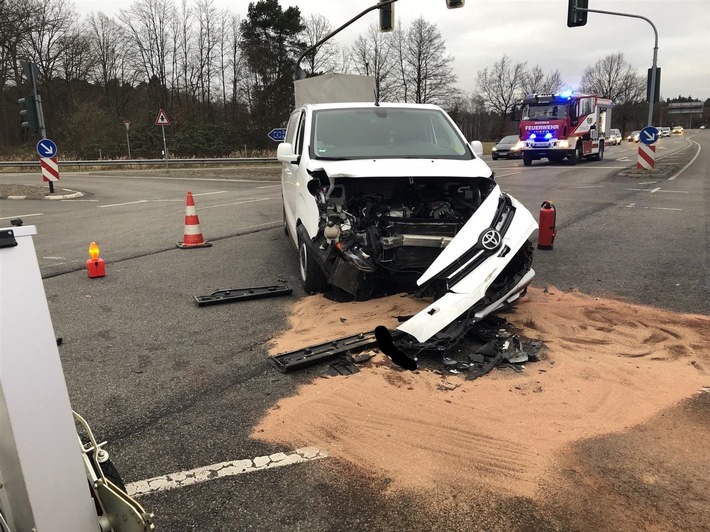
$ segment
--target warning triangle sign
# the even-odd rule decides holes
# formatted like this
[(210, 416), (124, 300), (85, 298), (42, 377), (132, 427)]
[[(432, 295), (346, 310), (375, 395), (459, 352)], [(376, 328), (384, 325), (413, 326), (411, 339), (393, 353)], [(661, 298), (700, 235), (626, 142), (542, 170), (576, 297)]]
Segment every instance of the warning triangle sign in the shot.
[(161, 108), (157, 116), (155, 121), (155, 125), (162, 125), (160, 126), (170, 125), (170, 123), (163, 109)]

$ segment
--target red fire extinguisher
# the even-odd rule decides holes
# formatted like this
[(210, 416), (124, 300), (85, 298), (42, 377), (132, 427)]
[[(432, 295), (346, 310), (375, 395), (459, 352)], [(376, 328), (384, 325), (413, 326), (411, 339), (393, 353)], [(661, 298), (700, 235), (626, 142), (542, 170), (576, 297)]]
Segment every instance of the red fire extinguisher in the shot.
[(555, 228), (556, 220), (556, 211), (554, 205), (549, 201), (544, 201), (541, 206), (539, 216), (538, 249), (548, 250), (552, 250), (553, 248), (554, 239), (557, 233)]

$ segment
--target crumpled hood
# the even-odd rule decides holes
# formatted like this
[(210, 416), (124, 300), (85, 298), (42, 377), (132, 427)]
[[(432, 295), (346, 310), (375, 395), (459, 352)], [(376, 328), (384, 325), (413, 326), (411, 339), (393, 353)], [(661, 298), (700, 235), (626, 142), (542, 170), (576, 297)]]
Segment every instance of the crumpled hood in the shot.
[(321, 169), (325, 171), (328, 176), (333, 178), (344, 177), (438, 177), (491, 177), (493, 171), (480, 157), (470, 160), (424, 159), (364, 159), (339, 161), (313, 160), (309, 162), (308, 170), (312, 172)]

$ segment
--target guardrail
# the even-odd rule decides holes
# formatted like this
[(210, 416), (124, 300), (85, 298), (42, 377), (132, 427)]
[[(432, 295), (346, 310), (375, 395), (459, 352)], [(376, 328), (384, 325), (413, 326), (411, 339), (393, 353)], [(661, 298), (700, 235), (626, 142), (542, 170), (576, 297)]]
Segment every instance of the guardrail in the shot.
[[(262, 158), (204, 158), (182, 159), (168, 159), (167, 164), (176, 166), (187, 165), (239, 165), (254, 164), (275, 163), (279, 161), (274, 157), (266, 157)], [(60, 166), (166, 166), (166, 159), (111, 160), (107, 159), (78, 161), (64, 160), (59, 159), (58, 162)], [(4, 168), (19, 167), (39, 167), (40, 161), (0, 161), (0, 167)]]

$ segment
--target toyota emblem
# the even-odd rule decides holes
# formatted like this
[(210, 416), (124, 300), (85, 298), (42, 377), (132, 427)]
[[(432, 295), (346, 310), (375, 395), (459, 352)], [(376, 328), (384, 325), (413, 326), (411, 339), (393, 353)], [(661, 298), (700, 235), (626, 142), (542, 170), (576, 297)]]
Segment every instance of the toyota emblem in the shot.
[(481, 238), (481, 243), (484, 248), (489, 251), (493, 251), (497, 249), (501, 243), (501, 235), (497, 230), (493, 229), (487, 229), (483, 234)]

